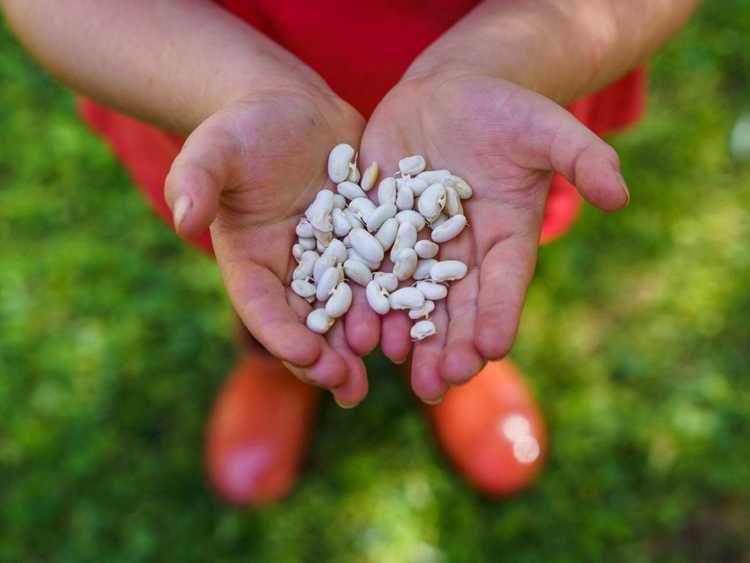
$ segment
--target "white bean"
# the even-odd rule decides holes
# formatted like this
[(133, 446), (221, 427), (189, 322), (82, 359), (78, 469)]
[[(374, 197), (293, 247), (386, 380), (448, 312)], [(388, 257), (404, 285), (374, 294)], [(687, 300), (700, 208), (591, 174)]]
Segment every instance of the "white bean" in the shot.
[(380, 272), (374, 272), (374, 281), (383, 289), (387, 292), (391, 292), (395, 291), (398, 287), (399, 281), (394, 273)]
[(332, 213), (332, 220), (334, 229), (334, 233), (337, 237), (342, 238), (347, 236), (352, 227), (348, 219), (345, 214), (341, 209), (335, 208)]
[(322, 254), (325, 251), (326, 247), (321, 241), (317, 240), (316, 241), (316, 250), (317, 252)]
[(411, 277), (415, 270), (416, 270), (418, 259), (416, 252), (411, 248), (405, 248), (399, 252), (395, 262), (393, 272), (400, 281), (404, 281)]
[(408, 314), (410, 319), (415, 320), (422, 318), (428, 318), (430, 314), (434, 311), (435, 307), (435, 302), (426, 299), (422, 307), (409, 310)]
[(372, 281), (372, 273), (367, 265), (362, 262), (355, 260), (349, 259), (344, 262), (344, 271), (347, 277), (359, 285), (366, 287), (369, 282)]
[(367, 260), (363, 257), (353, 248), (348, 248), (348, 258), (352, 260), (358, 261), (362, 263), (368, 267), (371, 271), (375, 270), (380, 266), (380, 262), (374, 262)]
[(443, 181), (444, 185), (448, 187), (452, 187), (457, 193), (461, 199), (467, 199), (472, 197), (473, 191), (471, 187), (463, 178), (453, 175), (451, 175)]
[(314, 238), (319, 242), (326, 248), (333, 238), (333, 231), (321, 231), (317, 229), (313, 228)]
[(366, 192), (373, 188), (379, 174), (379, 166), (377, 162), (373, 162), (367, 168), (362, 176), (361, 185), (362, 190)]
[(312, 311), (308, 314), (306, 321), (307, 327), (312, 331), (319, 334), (325, 334), (335, 322), (326, 312), (324, 308), (320, 308)]
[(311, 238), (314, 236), (313, 227), (307, 219), (302, 217), (296, 227), (295, 231), (298, 237), (303, 238)]
[(312, 297), (314, 297), (316, 293), (316, 289), (315, 285), (304, 279), (296, 279), (292, 281), (291, 288), (295, 294), (301, 297), (306, 299)]
[(446, 202), (445, 206), (444, 211), (450, 217), (464, 214), (462, 205), (459, 197), (455, 189), (451, 187), (446, 187)]
[(339, 282), (340, 273), (338, 268), (332, 266), (326, 269), (317, 283), (316, 292), (316, 297), (319, 301), (323, 301), (327, 300)]
[(410, 188), (403, 183), (399, 184), (397, 181), (397, 186), (396, 207), (400, 210), (411, 210), (414, 205), (414, 194)]
[(418, 232), (424, 228), (426, 224), (424, 217), (416, 211), (412, 210), (406, 210), (398, 212), (395, 218), (401, 223), (408, 222), (412, 224)]
[(389, 219), (393, 218), (396, 215), (397, 211), (396, 207), (390, 204), (383, 204), (376, 208), (368, 215), (366, 223), (367, 223), (367, 228), (369, 232), (374, 233)]
[(292, 254), (295, 259), (299, 262), (301, 258), (305, 251), (304, 247), (298, 243), (297, 243), (293, 245), (292, 250)]
[(346, 199), (340, 194), (336, 193), (335, 195), (334, 193), (333, 206), (333, 210), (340, 209), (338, 210), (343, 210), (346, 206)]
[(320, 257), (316, 259), (313, 269), (313, 279), (317, 282), (319, 282), (326, 270), (331, 267), (335, 266), (335, 260), (332, 256), (324, 257), (320, 256)]
[(441, 284), (428, 281), (419, 281), (416, 285), (417, 289), (422, 292), (426, 299), (434, 301), (443, 299), (447, 297), (448, 288)]
[(392, 246), (396, 238), (399, 226), (398, 221), (394, 218), (390, 218), (384, 222), (375, 235), (377, 239), (381, 244), (385, 251), (389, 250)]
[(458, 280), (462, 279), (467, 273), (467, 266), (462, 262), (454, 260), (447, 260), (438, 262), (432, 266), (430, 273), (430, 278), (434, 281), (438, 282)]
[(445, 188), (442, 184), (436, 183), (428, 187), (419, 198), (417, 204), (418, 210), (424, 217), (430, 223), (437, 219), (442, 211), (445, 204), (446, 196)]
[(369, 215), (374, 211), (376, 207), (374, 203), (365, 197), (353, 199), (351, 202), (348, 209), (355, 213), (356, 216), (364, 223)]
[(430, 229), (434, 229), (440, 226), (448, 220), (448, 216), (442, 213), (430, 224)]
[(383, 248), (377, 239), (372, 235), (363, 229), (353, 229), (350, 234), (351, 238), (352, 248), (366, 260), (371, 263), (378, 263), (382, 261), (384, 256), (384, 252)]
[(354, 148), (347, 144), (339, 144), (334, 147), (329, 154), (328, 163), (328, 173), (329, 177), (333, 183), (337, 184), (346, 180), (350, 172), (349, 166), (353, 159), (355, 154)]
[(364, 226), (364, 222), (360, 218), (358, 214), (354, 210), (347, 208), (342, 211), (350, 224), (350, 229), (361, 228)]
[(356, 155), (355, 158), (355, 162), (350, 163), (349, 167), (350, 171), (347, 180), (352, 182), (356, 184), (360, 181), (361, 175), (358, 167), (356, 163)]
[(348, 253), (346, 248), (342, 241), (338, 239), (333, 239), (328, 246), (322, 256), (325, 257), (334, 257), (335, 262), (342, 263), (346, 261), (348, 257)]
[(350, 181), (345, 181), (338, 184), (337, 189), (338, 193), (348, 200), (353, 200), (357, 198), (361, 198), (366, 197), (365, 192), (356, 184)]
[(408, 178), (401, 181), (412, 190), (414, 196), (418, 196), (422, 194), (430, 185), (426, 182), (417, 178)]
[(344, 282), (340, 282), (336, 287), (327, 302), (325, 308), (326, 313), (332, 318), (336, 319), (342, 316), (350, 309), (352, 302), (352, 291), (349, 285)]
[(436, 183), (441, 183), (447, 178), (451, 176), (451, 171), (443, 169), (441, 170), (437, 170), (425, 171), (417, 175), (417, 179), (421, 180), (429, 185)]
[(410, 309), (418, 308), (423, 306), (425, 299), (423, 293), (414, 287), (406, 287), (397, 290), (389, 295), (390, 307), (395, 310)]
[(431, 275), (431, 267), (438, 262), (434, 259), (424, 259), (418, 261), (417, 266), (412, 276), (414, 280), (422, 280), (429, 279)]
[(399, 225), (398, 232), (390, 253), (390, 258), (394, 262), (400, 251), (406, 248), (413, 248), (416, 242), (417, 236), (417, 231), (413, 224), (405, 222)]
[(395, 178), (389, 177), (385, 177), (380, 183), (378, 187), (378, 201), (380, 205), (390, 204), (395, 206), (397, 187)]
[(416, 341), (420, 341), (430, 336), (434, 335), (437, 331), (435, 326), (433, 322), (428, 320), (424, 320), (418, 322), (414, 324), (410, 332), (411, 338)]
[(307, 209), (305, 213), (306, 217), (313, 227), (321, 231), (332, 231), (331, 214), (334, 204), (334, 193), (328, 190), (321, 190), (316, 196), (315, 200)]
[(431, 235), (432, 240), (437, 243), (443, 243), (453, 239), (461, 233), (465, 227), (467, 223), (466, 219), (464, 215), (455, 215), (438, 226), (433, 229)]
[(403, 158), (399, 162), (399, 169), (402, 175), (417, 175), (425, 169), (426, 165), (425, 158), (421, 155), (415, 155)]
[(427, 240), (421, 240), (416, 243), (414, 248), (418, 256), (423, 259), (428, 259), (433, 258), (437, 255), (439, 250), (439, 246), (435, 243), (431, 241)]
[(304, 248), (306, 250), (314, 250), (316, 247), (316, 239), (314, 238), (301, 238), (299, 239), (298, 240), (298, 244)]
[(366, 297), (369, 305), (377, 314), (384, 315), (390, 311), (390, 305), (388, 297), (384, 290), (374, 280), (368, 284), (366, 290)]

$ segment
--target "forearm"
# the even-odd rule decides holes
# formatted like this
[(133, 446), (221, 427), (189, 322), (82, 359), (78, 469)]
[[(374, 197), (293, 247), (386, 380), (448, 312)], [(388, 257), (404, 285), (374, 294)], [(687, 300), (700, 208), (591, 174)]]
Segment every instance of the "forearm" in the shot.
[(510, 80), (564, 104), (604, 86), (644, 61), (687, 22), (701, 0), (547, 0), (531, 2), (524, 0), (485, 0), (424, 52), (407, 71), (406, 78), (424, 75), (437, 68), (464, 68)]
[(108, 105), (179, 133), (187, 133), (207, 117), (231, 101), (261, 89), (297, 88), (301, 82), (325, 89), (325, 84), (314, 72), (285, 50), (212, 2), (203, 0), (71, 0), (61, 3), (56, 0), (0, 0), (10, 24), (25, 45), (51, 73), (76, 90)]

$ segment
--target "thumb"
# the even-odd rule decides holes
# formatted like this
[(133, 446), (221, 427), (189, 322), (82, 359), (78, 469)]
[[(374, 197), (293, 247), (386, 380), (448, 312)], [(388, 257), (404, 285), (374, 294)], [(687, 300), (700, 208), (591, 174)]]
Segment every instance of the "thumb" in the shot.
[(575, 186), (583, 198), (591, 204), (605, 211), (616, 211), (626, 206), (630, 199), (628, 188), (621, 174), (619, 157), (614, 149), (565, 110), (559, 108), (565, 115), (549, 146), (549, 167), (564, 176)]
[(230, 135), (208, 124), (204, 124), (196, 129), (187, 139), (180, 152), (173, 162), (165, 183), (165, 198), (172, 212), (174, 227), (177, 233), (184, 238), (194, 237), (208, 228), (217, 215), (220, 194), (228, 183), (231, 164), (237, 151), (236, 142)]

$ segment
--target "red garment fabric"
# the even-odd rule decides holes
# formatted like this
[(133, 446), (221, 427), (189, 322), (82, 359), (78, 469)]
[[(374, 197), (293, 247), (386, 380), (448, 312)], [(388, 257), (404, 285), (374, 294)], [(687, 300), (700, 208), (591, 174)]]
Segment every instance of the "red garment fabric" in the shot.
[[(390, 90), (417, 55), (478, 3), (474, 0), (411, 0), (395, 3), (390, 0), (373, 0), (349, 5), (331, 0), (308, 2), (304, 0), (219, 0), (221, 5), (292, 52), (318, 72), (339, 95), (368, 117), (385, 94)], [(163, 185), (172, 161), (179, 151), (183, 140), (158, 129), (82, 98), (79, 109), (85, 121), (106, 139), (149, 201), (164, 220), (171, 222), (171, 213), (164, 200)], [(603, 135), (637, 120), (644, 108), (645, 72), (640, 68), (600, 92), (576, 102), (569, 108), (574, 115), (598, 134)], [(546, 207), (541, 242), (548, 242), (564, 234), (574, 222), (580, 206), (579, 196), (568, 182), (557, 175), (553, 180)], [(212, 252), (209, 233), (203, 233), (193, 242), (207, 252)]]

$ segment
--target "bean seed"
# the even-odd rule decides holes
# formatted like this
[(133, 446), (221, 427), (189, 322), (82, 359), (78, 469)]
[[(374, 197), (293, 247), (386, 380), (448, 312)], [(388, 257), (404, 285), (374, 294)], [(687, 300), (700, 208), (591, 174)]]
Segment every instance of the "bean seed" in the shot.
[(416, 269), (418, 260), (416, 253), (412, 248), (406, 248), (401, 250), (396, 258), (393, 272), (400, 281), (404, 281), (411, 277)]
[[(352, 182), (356, 184), (360, 181), (361, 175), (358, 166), (354, 163), (350, 163), (349, 167), (350, 171), (347, 180)], [(356, 156), (355, 159), (356, 161)]]
[(437, 261), (433, 259), (424, 259), (417, 262), (417, 267), (412, 276), (414, 280), (422, 280), (429, 279), (431, 275), (431, 269), (433, 265), (437, 263)]
[(427, 240), (421, 240), (416, 243), (414, 248), (416, 252), (419, 257), (425, 259), (434, 258), (437, 254), (439, 250), (439, 246), (435, 243), (431, 241)]
[(316, 289), (315, 285), (304, 279), (296, 279), (292, 281), (291, 287), (294, 293), (301, 297), (306, 299), (310, 297), (314, 297), (316, 293)]
[(313, 231), (313, 227), (307, 219), (303, 217), (300, 220), (295, 230), (298, 237), (303, 238), (312, 238), (314, 235)]
[(318, 241), (326, 248), (333, 238), (333, 231), (321, 231), (317, 229), (313, 228), (314, 237)]
[(430, 336), (434, 335), (437, 331), (435, 326), (433, 322), (428, 320), (423, 320), (415, 323), (410, 332), (411, 338), (416, 341), (420, 341)]
[(394, 218), (386, 220), (375, 235), (377, 239), (383, 247), (385, 251), (389, 250), (392, 246), (396, 238), (399, 225), (398, 221)]
[(400, 210), (411, 210), (414, 205), (414, 195), (411, 189), (407, 186), (403, 184), (397, 186), (396, 207)]
[(366, 192), (373, 188), (377, 179), (379, 172), (379, 166), (377, 162), (372, 162), (365, 171), (362, 177), (361, 186), (362, 190)]
[(342, 241), (334, 238), (326, 249), (322, 256), (325, 257), (332, 257), (338, 263), (342, 263), (346, 261), (348, 257), (348, 253), (346, 248)]
[(394, 262), (400, 251), (406, 248), (413, 248), (416, 242), (417, 236), (417, 231), (413, 224), (405, 222), (399, 225), (398, 232), (390, 253), (390, 258)]
[(447, 260), (438, 262), (432, 266), (430, 273), (430, 278), (434, 281), (438, 282), (460, 280), (467, 274), (467, 266), (462, 262), (454, 260)]
[(348, 209), (355, 213), (356, 216), (364, 223), (371, 212), (372, 213), (376, 208), (374, 203), (365, 197), (361, 197), (353, 200), (351, 202)]
[(399, 162), (399, 169), (402, 175), (417, 175), (425, 169), (426, 165), (425, 158), (421, 155), (414, 155), (401, 159)]
[(387, 177), (381, 181), (378, 187), (378, 201), (380, 205), (390, 204), (395, 206), (397, 187), (395, 178)]
[(465, 227), (467, 223), (466, 219), (464, 215), (456, 215), (443, 222), (432, 230), (431, 237), (434, 242), (443, 243), (453, 239), (461, 233)]
[(335, 208), (332, 213), (332, 220), (334, 229), (334, 233), (337, 237), (342, 238), (347, 236), (352, 227), (344, 212), (341, 209)]
[(394, 273), (376, 272), (373, 279), (379, 286), (387, 292), (391, 292), (395, 291), (398, 287), (399, 281)]
[(448, 187), (452, 187), (457, 193), (461, 199), (467, 199), (472, 197), (473, 191), (471, 187), (464, 179), (454, 175), (452, 175), (443, 181), (444, 185)]
[(313, 278), (316, 282), (320, 281), (323, 275), (328, 268), (335, 266), (335, 260), (332, 256), (324, 257), (320, 256), (320, 257), (316, 259), (313, 269)]
[(333, 266), (326, 269), (317, 283), (316, 293), (316, 297), (319, 301), (323, 301), (327, 300), (339, 282), (339, 269)]
[(435, 302), (426, 299), (422, 307), (414, 309), (409, 310), (408, 314), (410, 319), (415, 320), (422, 318), (428, 318), (430, 314), (434, 311), (435, 307)]
[(389, 299), (383, 288), (380, 287), (377, 282), (373, 280), (367, 285), (366, 292), (366, 296), (369, 306), (377, 313), (381, 315), (387, 314), (390, 310), (390, 306)]
[(418, 232), (424, 228), (426, 224), (424, 217), (416, 211), (412, 210), (404, 210), (397, 213), (396, 218), (399, 223), (408, 222), (412, 224)]
[(406, 287), (397, 290), (389, 295), (390, 307), (395, 310), (412, 309), (423, 306), (425, 299), (423, 293), (413, 287)]
[(329, 154), (328, 163), (328, 173), (329, 177), (333, 183), (337, 184), (346, 180), (350, 172), (349, 166), (353, 159), (356, 151), (348, 144), (339, 144), (334, 147)]
[(312, 310), (308, 315), (306, 321), (307, 327), (312, 331), (319, 334), (325, 334), (335, 322), (326, 312), (323, 308)]
[(347, 277), (359, 285), (366, 287), (369, 282), (373, 279), (372, 273), (366, 264), (356, 260), (348, 259), (344, 264), (344, 271)]
[(359, 254), (369, 262), (374, 263), (378, 263), (382, 261), (384, 256), (384, 252), (383, 248), (375, 237), (363, 229), (353, 229), (350, 234), (352, 246)]
[(426, 299), (434, 301), (440, 300), (446, 298), (448, 290), (447, 287), (441, 284), (427, 281), (418, 281), (416, 285), (417, 289), (422, 292)]
[(374, 209), (367, 217), (367, 228), (369, 232), (374, 233), (389, 219), (393, 218), (396, 214), (397, 210), (395, 206), (388, 204), (384, 204)]
[(418, 210), (424, 217), (430, 223), (438, 218), (445, 204), (446, 197), (445, 188), (442, 184), (431, 184), (422, 194), (418, 200)]
[(305, 251), (304, 247), (298, 243), (297, 243), (293, 245), (292, 250), (292, 254), (293, 256), (298, 262)]
[(350, 229), (363, 228), (364, 222), (360, 218), (358, 214), (354, 210), (347, 208), (342, 211), (350, 224)]
[(448, 220), (448, 216), (442, 213), (430, 224), (430, 229), (434, 229), (440, 226)]
[(314, 250), (316, 247), (316, 239), (314, 238), (301, 238), (299, 239), (298, 240), (298, 244), (303, 248), (306, 250)]
[(342, 316), (350, 309), (352, 302), (352, 291), (349, 285), (344, 282), (340, 282), (337, 286), (326, 303), (325, 310), (329, 317), (336, 319)]
[(415, 177), (429, 185), (436, 183), (441, 183), (447, 178), (451, 176), (451, 172), (448, 170), (442, 169), (444, 170), (439, 170), (425, 171), (419, 174)]
[(349, 259), (358, 261), (362, 263), (368, 267), (371, 271), (376, 270), (380, 266), (380, 262), (374, 262), (367, 260), (363, 257), (353, 248), (348, 248), (348, 257)]
[(356, 184), (350, 181), (345, 181), (338, 184), (337, 189), (338, 193), (348, 200), (353, 200), (357, 198), (361, 198), (366, 197), (365, 192)]
[(412, 190), (414, 196), (418, 196), (422, 194), (429, 186), (429, 184), (423, 180), (416, 178), (411, 178), (402, 180), (404, 184)]
[(455, 189), (451, 187), (446, 187), (446, 202), (445, 206), (444, 211), (450, 217), (464, 214), (462, 205), (459, 197)]
[(336, 193), (335, 195), (334, 193), (333, 207), (334, 211), (336, 209), (343, 210), (346, 206), (346, 199), (340, 194)]

